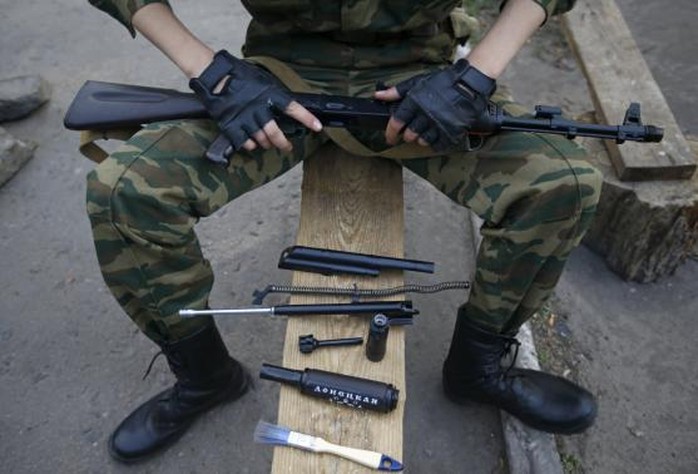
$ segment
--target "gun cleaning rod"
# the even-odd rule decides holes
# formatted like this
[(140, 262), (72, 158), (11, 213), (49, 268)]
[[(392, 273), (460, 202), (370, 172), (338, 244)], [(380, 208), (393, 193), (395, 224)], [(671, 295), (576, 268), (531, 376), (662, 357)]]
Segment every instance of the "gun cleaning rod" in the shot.
[(178, 314), (183, 317), (192, 317), (206, 315), (246, 315), (259, 314), (272, 316), (277, 315), (291, 316), (315, 314), (374, 314), (379, 312), (391, 316), (403, 316), (419, 314), (418, 310), (414, 309), (410, 300), (404, 301), (382, 301), (351, 303), (327, 304), (318, 304), (282, 305), (273, 307), (261, 308), (257, 307), (251, 308), (216, 309), (197, 310), (189, 309), (181, 309)]
[(274, 307), (263, 308), (259, 308), (254, 308), (223, 309), (198, 310), (188, 309), (183, 309), (178, 312), (181, 317), (192, 317), (208, 315), (267, 315), (274, 316)]

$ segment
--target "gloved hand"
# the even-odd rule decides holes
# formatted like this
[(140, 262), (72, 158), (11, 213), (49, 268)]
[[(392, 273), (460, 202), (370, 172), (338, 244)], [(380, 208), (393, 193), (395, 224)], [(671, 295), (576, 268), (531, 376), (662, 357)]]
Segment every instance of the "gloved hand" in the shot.
[(459, 143), (465, 134), (478, 120), (486, 112), (489, 99), (496, 89), (496, 81), (470, 65), (464, 58), (453, 65), (441, 71), (419, 75), (397, 84), (395, 87), (402, 100), (388, 125), (387, 140), (394, 143), (396, 131), (406, 127), (405, 140), (409, 141), (417, 136), (437, 151), (446, 151)]
[(244, 148), (250, 150), (256, 148), (256, 143), (267, 149), (272, 145), (289, 151), (291, 146), (274, 121), (274, 111), (284, 112), (316, 131), (321, 128), (319, 121), (303, 107), (293, 101), (288, 89), (271, 74), (261, 68), (234, 57), (224, 50), (215, 53), (213, 61), (197, 78), (191, 79), (189, 85), (202, 102), (210, 114), (217, 122), (222, 132), (230, 141), (234, 151)]

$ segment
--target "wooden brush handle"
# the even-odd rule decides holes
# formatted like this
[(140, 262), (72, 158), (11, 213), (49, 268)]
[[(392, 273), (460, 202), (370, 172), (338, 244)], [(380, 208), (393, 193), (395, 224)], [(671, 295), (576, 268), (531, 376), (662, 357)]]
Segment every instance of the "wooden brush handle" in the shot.
[(342, 446), (331, 443), (324, 440), (318, 440), (316, 445), (319, 452), (330, 453), (355, 462), (370, 468), (377, 469), (380, 465), (383, 454), (372, 451)]

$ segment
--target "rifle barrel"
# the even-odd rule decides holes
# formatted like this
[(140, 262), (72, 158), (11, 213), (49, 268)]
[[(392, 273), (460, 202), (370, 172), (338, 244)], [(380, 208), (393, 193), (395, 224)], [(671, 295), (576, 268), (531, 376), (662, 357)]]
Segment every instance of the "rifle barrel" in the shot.
[(633, 124), (615, 125), (604, 125), (574, 121), (561, 118), (544, 119), (540, 118), (524, 118), (505, 116), (500, 121), (500, 130), (555, 134), (563, 135), (570, 139), (580, 136), (605, 139), (612, 139), (618, 141), (660, 142), (663, 137), (663, 131), (660, 127)]

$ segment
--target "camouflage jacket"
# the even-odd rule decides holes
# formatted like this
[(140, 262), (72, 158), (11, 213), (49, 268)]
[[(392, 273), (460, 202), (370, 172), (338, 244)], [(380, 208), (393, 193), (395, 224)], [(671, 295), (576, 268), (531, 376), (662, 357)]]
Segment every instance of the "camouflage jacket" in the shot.
[[(272, 56), (289, 63), (341, 68), (360, 69), (382, 66), (396, 66), (412, 62), (441, 63), (450, 61), (457, 42), (469, 35), (465, 12), (453, 12), (463, 4), (462, 0), (357, 0), (347, 1), (325, 0), (241, 0), (252, 17), (243, 51), (244, 56)], [(131, 24), (132, 15), (142, 7), (151, 3), (169, 4), (167, 0), (89, 0), (90, 4), (107, 13), (128, 28), (134, 37), (136, 33)], [(547, 16), (563, 13), (571, 9), (576, 0), (534, 0), (544, 8)]]

